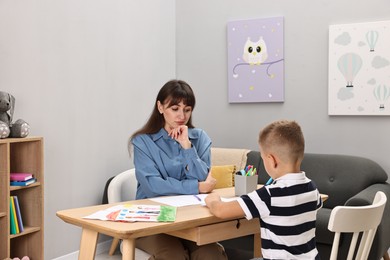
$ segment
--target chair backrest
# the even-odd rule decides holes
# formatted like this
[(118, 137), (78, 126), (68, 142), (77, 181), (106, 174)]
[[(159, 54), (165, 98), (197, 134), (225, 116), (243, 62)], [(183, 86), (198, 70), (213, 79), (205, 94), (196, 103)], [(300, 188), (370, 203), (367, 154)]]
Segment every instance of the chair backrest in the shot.
[(360, 260), (367, 260), (377, 228), (381, 221), (386, 203), (387, 199), (385, 194), (379, 190), (376, 194), (372, 205), (364, 206), (338, 206), (333, 209), (331, 213), (328, 228), (331, 231), (335, 233), (330, 260), (336, 260), (338, 251), (341, 233), (353, 233), (352, 239), (349, 250), (347, 260), (352, 259), (353, 255), (354, 255), (359, 235), (362, 234), (361, 239), (355, 259)]
[(237, 170), (244, 169), (246, 165), (247, 157), (247, 155), (250, 150), (246, 149), (231, 148), (227, 148), (211, 147), (211, 166), (231, 165), (235, 165)]
[[(112, 203), (133, 200), (135, 200), (136, 193), (137, 187), (137, 182), (135, 174), (135, 168), (133, 168), (120, 173), (113, 178), (108, 185), (107, 192), (108, 203)], [(136, 248), (135, 251), (135, 259), (146, 260), (150, 258), (149, 254), (140, 249)], [(114, 239), (113, 243), (114, 245), (114, 250), (116, 247), (119, 239)], [(122, 250), (122, 243), (121, 245), (121, 252)]]
[(132, 168), (117, 175), (112, 179), (108, 186), (107, 193), (108, 203), (112, 203), (131, 200), (135, 199), (137, 187), (137, 182), (135, 174), (135, 170), (136, 169)]

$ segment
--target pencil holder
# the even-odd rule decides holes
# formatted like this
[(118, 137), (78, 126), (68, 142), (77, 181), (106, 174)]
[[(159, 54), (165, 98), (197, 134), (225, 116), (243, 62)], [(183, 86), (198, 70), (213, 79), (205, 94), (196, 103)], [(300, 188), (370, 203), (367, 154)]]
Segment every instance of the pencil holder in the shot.
[(235, 194), (236, 196), (240, 196), (246, 194), (247, 194), (255, 190), (256, 190), (258, 182), (258, 177), (257, 175), (249, 176), (244, 176), (236, 174), (235, 175)]

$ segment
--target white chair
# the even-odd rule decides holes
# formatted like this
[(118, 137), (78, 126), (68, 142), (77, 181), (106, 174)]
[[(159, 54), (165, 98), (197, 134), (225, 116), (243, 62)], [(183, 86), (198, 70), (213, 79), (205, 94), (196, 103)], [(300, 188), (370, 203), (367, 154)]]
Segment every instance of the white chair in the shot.
[(367, 260), (371, 247), (377, 228), (381, 221), (387, 199), (385, 194), (379, 190), (376, 194), (372, 205), (364, 206), (338, 206), (333, 209), (331, 213), (328, 228), (330, 231), (335, 232), (330, 259), (331, 260), (336, 260), (337, 257), (341, 233), (353, 233), (353, 234), (348, 254), (348, 260), (352, 259), (355, 252), (359, 234), (363, 233), (361, 239), (356, 256), (355, 260)]
[[(107, 191), (107, 195), (108, 203), (113, 203), (125, 201), (134, 200), (136, 195), (137, 181), (135, 175), (135, 170), (136, 169), (132, 168), (117, 175), (112, 179), (108, 186)], [(135, 253), (135, 259), (140, 260), (147, 259), (151, 256), (149, 254), (140, 249), (136, 248)], [(113, 255), (117, 247), (119, 242), (119, 238), (113, 238), (113, 240), (109, 252), (109, 256)]]

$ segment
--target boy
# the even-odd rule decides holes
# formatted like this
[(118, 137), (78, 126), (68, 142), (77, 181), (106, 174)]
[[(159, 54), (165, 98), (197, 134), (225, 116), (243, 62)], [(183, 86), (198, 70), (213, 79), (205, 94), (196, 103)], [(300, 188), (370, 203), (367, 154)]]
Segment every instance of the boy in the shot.
[(262, 254), (264, 259), (319, 259), (315, 238), (315, 226), (317, 210), (322, 207), (322, 201), (315, 184), (299, 169), (304, 155), (304, 138), (300, 126), (294, 121), (277, 121), (268, 125), (260, 132), (259, 145), (261, 155), (266, 171), (274, 181), (271, 185), (265, 186), (259, 189), (230, 202), (222, 202), (218, 194), (212, 193), (206, 197), (205, 202), (211, 213), (220, 218), (232, 218), (245, 216), (248, 220), (254, 218), (259, 218), (261, 227)]

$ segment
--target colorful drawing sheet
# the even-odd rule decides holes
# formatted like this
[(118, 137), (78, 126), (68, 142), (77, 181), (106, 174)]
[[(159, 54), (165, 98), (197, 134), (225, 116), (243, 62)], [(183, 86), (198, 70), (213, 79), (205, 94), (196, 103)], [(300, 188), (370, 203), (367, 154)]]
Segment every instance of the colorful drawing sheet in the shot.
[(120, 211), (114, 220), (117, 221), (133, 222), (137, 221), (156, 222), (171, 222), (175, 221), (176, 215), (176, 207), (161, 205), (125, 205)]
[(125, 205), (120, 205), (96, 212), (83, 218), (94, 219), (114, 221), (125, 222), (134, 222), (138, 221), (149, 222), (171, 222), (175, 221), (176, 217), (176, 207), (165, 205), (145, 205), (127, 204), (123, 204)]

